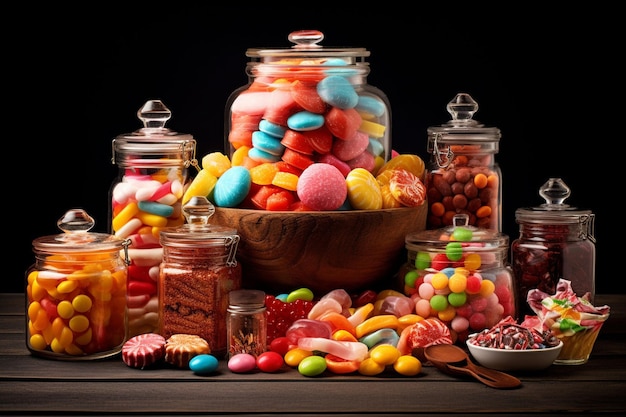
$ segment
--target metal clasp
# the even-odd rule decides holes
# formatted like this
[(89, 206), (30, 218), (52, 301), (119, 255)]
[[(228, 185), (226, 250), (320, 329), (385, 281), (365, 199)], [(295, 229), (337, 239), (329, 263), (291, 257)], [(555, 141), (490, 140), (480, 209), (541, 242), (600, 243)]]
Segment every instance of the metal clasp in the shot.
[(446, 168), (451, 162), (453, 160), (454, 154), (449, 145), (444, 152), (439, 150), (438, 140), (442, 135), (442, 133), (435, 133), (433, 143), (433, 150), (436, 162), (438, 167), (442, 168)]

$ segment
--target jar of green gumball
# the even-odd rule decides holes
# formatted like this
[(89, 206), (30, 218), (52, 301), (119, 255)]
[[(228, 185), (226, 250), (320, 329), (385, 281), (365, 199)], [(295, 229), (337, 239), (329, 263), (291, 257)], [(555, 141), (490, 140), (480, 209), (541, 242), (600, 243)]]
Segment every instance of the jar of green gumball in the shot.
[(441, 229), (427, 230), (406, 236), (405, 245), (407, 252), (407, 262), (401, 269), (398, 275), (405, 294), (415, 300), (415, 312), (424, 318), (435, 317), (447, 324), (456, 340), (464, 341), (468, 335), (492, 327), (508, 315), (517, 320), (517, 304), (513, 273), (507, 259), (509, 239), (507, 235), (491, 229), (484, 229), (469, 225), (469, 217), (465, 213), (454, 216), (452, 225)]

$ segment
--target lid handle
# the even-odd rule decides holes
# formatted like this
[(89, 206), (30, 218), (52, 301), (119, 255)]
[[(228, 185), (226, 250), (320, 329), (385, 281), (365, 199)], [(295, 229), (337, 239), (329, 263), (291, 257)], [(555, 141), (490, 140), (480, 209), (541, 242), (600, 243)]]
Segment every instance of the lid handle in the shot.
[(71, 209), (64, 214), (57, 222), (57, 226), (66, 233), (79, 232), (86, 233), (94, 227), (95, 221), (84, 209)]
[(171, 111), (165, 106), (161, 100), (149, 100), (138, 110), (137, 115), (144, 125), (144, 129), (149, 130), (160, 130), (165, 129), (165, 124), (171, 117)]
[(540, 196), (545, 199), (546, 203), (542, 204), (541, 207), (560, 209), (570, 206), (568, 204), (564, 204), (564, 201), (570, 196), (571, 192), (570, 188), (565, 184), (561, 178), (550, 178), (547, 182), (542, 185), (539, 192)]
[(453, 121), (463, 121), (468, 122), (472, 121), (473, 115), (477, 112), (479, 107), (477, 102), (467, 93), (458, 93), (447, 105), (447, 111), (451, 114)]
[(325, 38), (322, 32), (317, 30), (301, 30), (292, 32), (288, 36), (288, 40), (295, 44), (291, 48), (300, 49), (321, 48), (322, 46), (317, 44)]
[(215, 210), (214, 206), (205, 196), (193, 196), (183, 207), (183, 213), (190, 227), (194, 227), (194, 225), (208, 225), (210, 217), (214, 216)]

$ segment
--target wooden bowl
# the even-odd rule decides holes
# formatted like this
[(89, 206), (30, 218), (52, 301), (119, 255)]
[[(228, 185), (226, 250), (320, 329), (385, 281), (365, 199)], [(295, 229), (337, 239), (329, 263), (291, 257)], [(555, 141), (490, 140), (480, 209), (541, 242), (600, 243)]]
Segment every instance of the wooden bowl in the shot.
[(334, 289), (355, 291), (378, 288), (395, 288), (401, 285), (392, 279), (406, 259), (405, 235), (426, 229), (427, 204), (414, 208), (400, 208), (373, 210), (294, 212), (277, 212), (247, 209), (217, 207), (211, 223), (236, 229), (241, 238), (235, 258), (242, 264), (243, 283), (245, 287), (272, 291), (277, 294), (305, 287), (313, 291), (316, 296), (321, 296)]

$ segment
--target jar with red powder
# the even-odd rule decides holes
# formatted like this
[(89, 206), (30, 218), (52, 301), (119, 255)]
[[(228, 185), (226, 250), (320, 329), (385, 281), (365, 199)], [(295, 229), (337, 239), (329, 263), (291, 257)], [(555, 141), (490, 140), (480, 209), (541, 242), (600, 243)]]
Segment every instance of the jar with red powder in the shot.
[(587, 294), (588, 300), (593, 304), (595, 293), (595, 261), (596, 255), (594, 229), (595, 216), (590, 210), (580, 210), (565, 203), (572, 192), (561, 178), (551, 178), (540, 188), (539, 193), (546, 201), (541, 206), (530, 208), (520, 208), (516, 210), (516, 220), (519, 226), (519, 237), (511, 243), (512, 265), (516, 280), (521, 315), (536, 315), (527, 302), (528, 290), (538, 289), (550, 295), (555, 294), (560, 279), (565, 279), (571, 282), (572, 288), (577, 296), (582, 297)]
[(427, 166), (426, 183), (429, 208), (427, 220), (427, 229), (435, 229), (452, 225), (453, 217), (457, 214), (467, 214), (471, 226), (502, 231), (502, 192), (501, 170), (495, 159), (499, 149), (500, 132), (498, 128), (485, 126), (472, 118), (478, 110), (478, 104), (469, 94), (459, 93), (448, 103), (447, 109), (453, 118), (445, 124), (428, 128), (428, 139), (427, 150), (432, 155)]
[(513, 273), (508, 262), (509, 240), (508, 236), (492, 229), (479, 228), (469, 225), (469, 216), (465, 214), (456, 214), (452, 220), (453, 225), (435, 230), (426, 230), (406, 236), (405, 244), (408, 255), (407, 263), (399, 272), (405, 294), (414, 300), (416, 313), (424, 318), (435, 317), (444, 322), (450, 329), (454, 339), (462, 341), (470, 334), (492, 327), (508, 316), (516, 318), (517, 309)]
[(160, 266), (159, 292), (159, 333), (167, 339), (174, 334), (193, 334), (201, 337), (209, 343), (212, 354), (219, 357), (227, 353), (227, 313), (230, 291), (241, 289), (241, 266), (236, 259), (236, 252), (240, 238), (235, 229), (209, 224), (209, 220), (215, 211), (214, 206), (204, 197), (193, 197), (182, 207), (187, 223), (179, 228), (164, 229), (159, 236), (163, 249), (163, 261)]

